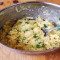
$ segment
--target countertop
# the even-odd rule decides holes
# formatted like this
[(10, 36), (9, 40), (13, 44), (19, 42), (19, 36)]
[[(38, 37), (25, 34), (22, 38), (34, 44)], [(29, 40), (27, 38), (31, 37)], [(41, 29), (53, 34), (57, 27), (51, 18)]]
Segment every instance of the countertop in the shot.
[[(8, 49), (2, 45), (0, 43), (0, 60), (60, 60), (60, 50), (53, 53), (51, 53), (44, 55), (33, 56), (21, 54), (16, 53)], [(4, 2), (0, 5), (0, 10), (4, 8), (13, 4), (15, 3), (11, 2), (14, 0), (0, 0), (0, 2)], [(57, 4), (60, 4), (60, 0), (38, 0), (36, 1), (41, 1), (50, 2)], [(20, 2), (31, 1), (33, 1), (31, 0), (17, 0)], [(33, 0), (34, 1), (35, 1), (37, 0)]]

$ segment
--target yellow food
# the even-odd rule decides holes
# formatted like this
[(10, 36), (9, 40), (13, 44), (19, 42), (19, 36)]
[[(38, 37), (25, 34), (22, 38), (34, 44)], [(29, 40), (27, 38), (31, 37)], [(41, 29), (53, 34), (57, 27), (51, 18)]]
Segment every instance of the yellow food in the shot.
[[(4, 30), (2, 31), (3, 30), (0, 31), (1, 35), (1, 37), (0, 37), (2, 40), (1, 41), (5, 44), (13, 48), (19, 49), (22, 50), (38, 51), (42, 50), (51, 49), (55, 48), (56, 47), (60, 46), (60, 31), (59, 30), (55, 30), (51, 32), (48, 36), (44, 36), (45, 33), (43, 32), (42, 28), (49, 29), (53, 28), (54, 26), (54, 24), (48, 20), (44, 20), (43, 18), (39, 17), (35, 20), (30, 20), (26, 18), (21, 19), (16, 22), (13, 27), (10, 27), (7, 25), (4, 26)], [(8, 33), (7, 35), (5, 34)]]

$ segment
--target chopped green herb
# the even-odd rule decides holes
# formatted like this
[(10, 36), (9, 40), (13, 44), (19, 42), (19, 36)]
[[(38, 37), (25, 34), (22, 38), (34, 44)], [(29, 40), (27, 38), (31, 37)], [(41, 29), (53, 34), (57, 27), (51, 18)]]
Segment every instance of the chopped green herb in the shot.
[(33, 44), (32, 47), (34, 48)]
[(25, 24), (29, 24), (29, 22), (25, 22)]
[(38, 43), (37, 48), (42, 48), (42, 45), (39, 45)]
[(30, 29), (29, 28), (24, 31), (29, 31)]
[(26, 18), (23, 19), (26, 20)]
[(58, 42), (56, 41), (53, 43), (58, 44)]
[(22, 31), (25, 33), (27, 31), (33, 30), (35, 28), (28, 28)]
[(27, 39), (26, 38), (26, 37), (23, 37), (22, 42)]
[(53, 48), (55, 48), (54, 46)]
[(57, 30), (60, 30), (60, 27), (58, 27)]
[(36, 40), (40, 39), (40, 36), (37, 36)]
[(24, 30), (27, 31), (29, 31), (29, 29)]
[(27, 30), (23, 30), (24, 34), (26, 31)]
[(25, 33), (27, 31), (23, 30), (21, 31)]
[(18, 30), (16, 31), (20, 32), (20, 30)]
[(38, 48), (42, 48), (42, 43), (40, 42), (39, 41), (36, 47)]
[(40, 39), (40, 37), (39, 35), (38, 37), (36, 32), (33, 37), (37, 39), (36, 40)]
[(26, 20), (25, 18), (24, 20)]
[(25, 37), (22, 39), (25, 40), (27, 38)]
[(21, 31), (16, 28), (12, 28), (11, 30), (15, 29), (18, 33), (19, 32)]
[(29, 31), (35, 29), (33, 28), (29, 28), (24, 31)]
[(23, 30), (24, 34), (27, 30), (28, 31), (32, 30), (28, 28), (28, 29)]
[(33, 37), (36, 38), (37, 37), (37, 33), (35, 33)]
[(45, 50), (49, 50), (46, 48), (45, 46)]
[(18, 39), (20, 38), (17, 38), (17, 41), (19, 44), (22, 40), (22, 38)]
[(36, 22), (33, 22), (34, 25)]
[(31, 28), (32, 31), (34, 28)]
[(18, 24), (21, 24), (23, 22), (18, 22)]
[(45, 23), (44, 26), (44, 28), (47, 28), (48, 27)]
[(39, 45), (41, 42), (38, 42)]

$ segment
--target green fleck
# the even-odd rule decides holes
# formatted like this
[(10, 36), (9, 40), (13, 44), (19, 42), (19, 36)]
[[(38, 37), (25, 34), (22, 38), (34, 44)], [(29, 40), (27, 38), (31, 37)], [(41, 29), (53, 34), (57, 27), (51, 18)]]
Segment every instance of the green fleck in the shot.
[(25, 37), (22, 39), (25, 40), (27, 38)]
[(37, 37), (37, 33), (34, 33), (34, 36), (32, 37), (36, 38)]
[(30, 31), (29, 27), (28, 29), (24, 30), (26, 31)]
[(19, 32), (21, 31), (15, 28), (12, 29), (14, 29), (18, 32)]
[(26, 18), (23, 19), (26, 20)]
[(39, 37), (36, 32), (33, 37), (37, 39), (36, 40), (40, 39), (40, 35)]
[(49, 50), (46, 48), (45, 46), (45, 50)]
[(22, 42), (27, 39), (26, 38), (26, 37), (23, 37)]
[(43, 42), (38, 42), (38, 44), (42, 43)]
[(25, 22), (25, 24), (29, 24), (29, 22)]
[(25, 29), (25, 31), (29, 31), (35, 29), (33, 28), (29, 28)]
[(55, 48), (54, 46), (53, 48)]
[(36, 22), (33, 22), (33, 24), (36, 24)]
[(34, 28), (31, 28), (32, 31)]
[(20, 30), (18, 30), (16, 31), (20, 32)]
[(42, 48), (42, 43), (40, 42), (39, 41), (36, 47), (38, 48)]
[(53, 43), (58, 44), (58, 42), (56, 41)]
[(25, 18), (24, 20), (26, 20)]
[(34, 48), (33, 44), (32, 47), (33, 48)]
[(60, 27), (58, 27), (57, 30), (60, 30)]
[(16, 41), (18, 42), (16, 43), (20, 43), (22, 40), (22, 38), (19, 39), (18, 37)]
[(41, 48), (41, 46), (39, 45), (37, 45), (37, 48)]
[(26, 31), (27, 30), (23, 30), (24, 34)]
[(26, 31), (25, 30), (21, 31), (25, 33)]
[(44, 26), (44, 28), (47, 28), (48, 27), (45, 23)]
[(38, 36), (37, 35), (36, 40), (40, 39), (40, 36)]
[(28, 28), (28, 29), (23, 30), (24, 34), (27, 30), (28, 31), (32, 30)]
[(19, 22), (16, 24), (21, 24), (23, 22)]

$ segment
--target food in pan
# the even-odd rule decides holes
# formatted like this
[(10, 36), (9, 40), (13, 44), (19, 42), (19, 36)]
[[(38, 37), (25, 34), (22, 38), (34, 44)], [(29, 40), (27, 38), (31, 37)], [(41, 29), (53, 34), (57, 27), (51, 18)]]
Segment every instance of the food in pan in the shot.
[(53, 22), (52, 22), (48, 20), (44, 20), (43, 18), (39, 17), (35, 20), (36, 19), (32, 19), (32, 20), (27, 18), (23, 18), (18, 20), (17, 21), (13, 26), (11, 26), (9, 21), (7, 22), (6, 23), (3, 27), (2, 31), (1, 29), (0, 31), (1, 37), (0, 38), (1, 42), (5, 44), (10, 47), (21, 50), (38, 51), (39, 51), (51, 49), (55, 48), (59, 46), (60, 46), (60, 29), (59, 28), (56, 30), (51, 31), (48, 36), (45, 36), (45, 34), (43, 30), (41, 29), (49, 29), (54, 28), (54, 26)]

